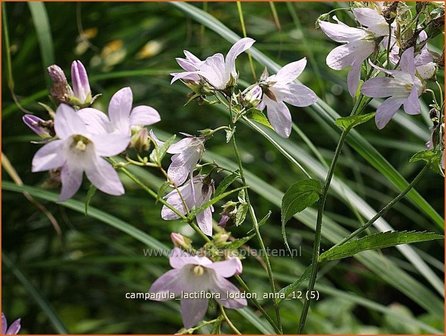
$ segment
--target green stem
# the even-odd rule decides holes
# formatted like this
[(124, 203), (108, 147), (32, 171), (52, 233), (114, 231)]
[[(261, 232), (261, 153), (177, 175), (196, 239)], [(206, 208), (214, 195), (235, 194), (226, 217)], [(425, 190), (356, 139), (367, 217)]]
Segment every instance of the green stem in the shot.
[(425, 174), (428, 170), (430, 164), (426, 164), (423, 168), (409, 185), (399, 194), (385, 206), (372, 218), (366, 223), (353, 232), (347, 237), (338, 243), (333, 246), (334, 247), (342, 245), (353, 238), (357, 236), (363, 232), (368, 228), (377, 220), (381, 217), (386, 214), (388, 210), (389, 210), (402, 199), (406, 196), (406, 195), (419, 181)]
[[(211, 241), (209, 237), (205, 235), (195, 223), (191, 221), (189, 221), (187, 217), (163, 199), (158, 197), (158, 194), (152, 190), (143, 183), (127, 169), (123, 167), (117, 167), (134, 182), (155, 199), (159, 201), (171, 210), (184, 221), (188, 223), (196, 232), (199, 235), (207, 242)], [(112, 162), (116, 164), (116, 162), (112, 160)]]
[[(346, 128), (341, 134), (331, 163), (324, 184), (319, 202), (315, 232), (315, 238), (313, 248), (312, 257), (311, 270), (307, 292), (312, 292), (315, 286), (318, 270), (318, 260), (320, 252), (320, 248), (322, 228), (322, 220), (328, 193), (335, 169), (347, 136), (351, 129), (352, 128)], [(301, 334), (305, 325), (311, 301), (306, 299), (306, 295), (305, 295), (303, 307), (299, 322), (298, 330), (297, 334)], [(366, 105), (363, 101), (364, 96), (361, 95), (357, 100), (350, 114), (350, 116), (360, 114)]]
[[(333, 176), (335, 168), (347, 136), (350, 130), (348, 127), (347, 129), (342, 132), (332, 161), (328, 172), (326, 178), (319, 203), (315, 233), (315, 239), (313, 247), (311, 272), (307, 292), (310, 292), (314, 290), (318, 268), (318, 260), (320, 252), (320, 248), (322, 225), (323, 214), (330, 184)], [(297, 333), (301, 334), (305, 325), (311, 300), (305, 299), (302, 312), (300, 317), (298, 330)]]
[[(263, 308), (255, 297), (250, 298), (250, 300), (263, 315), (268, 321), (277, 333), (281, 333), (281, 331), (277, 326), (277, 325), (273, 320), (267, 313)], [(251, 289), (248, 286), (242, 278), (238, 275), (235, 276), (236, 279), (246, 292), (252, 293)]]
[(241, 335), (241, 333), (235, 326), (229, 318), (226, 313), (222, 305), (220, 305), (220, 309), (223, 316), (225, 320), (233, 331), (238, 335)]
[[(271, 265), (266, 249), (263, 239), (260, 232), (259, 226), (254, 209), (251, 203), (248, 190), (246, 190), (245, 196), (250, 216), (253, 223), (254, 228), (255, 232), (263, 253), (267, 272), (273, 294), (277, 293), (273, 274)], [(234, 151), (240, 174), (240, 177), (244, 186), (247, 186), (246, 179), (245, 179), (243, 166), (237, 144), (235, 132), (232, 137), (232, 142)], [(274, 306), (277, 322), (279, 329), (280, 333), (282, 333), (282, 326), (280, 316), (280, 312), (278, 303), (274, 299)], [(232, 127), (234, 127), (232, 115), (232, 109), (231, 102), (229, 99), (229, 108), (231, 123)]]

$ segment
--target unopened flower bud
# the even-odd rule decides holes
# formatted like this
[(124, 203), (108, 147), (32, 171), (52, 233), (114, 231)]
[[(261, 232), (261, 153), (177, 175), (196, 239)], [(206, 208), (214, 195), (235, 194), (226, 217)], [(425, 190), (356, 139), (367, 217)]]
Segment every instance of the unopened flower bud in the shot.
[(42, 119), (36, 116), (29, 114), (27, 114), (22, 117), (23, 122), (24, 122), (31, 130), (42, 138), (49, 138), (51, 137), (51, 133), (55, 133), (49, 130), (49, 127), (51, 123), (52, 125), (52, 121), (45, 121)]
[(73, 95), (72, 90), (68, 83), (65, 75), (63, 71), (58, 65), (52, 65), (47, 68), (50, 77), (52, 81), (52, 85), (50, 89), (50, 94), (57, 102), (61, 103), (65, 103), (69, 101), (69, 97)]
[(171, 236), (171, 240), (174, 246), (177, 247), (181, 248), (185, 250), (189, 250), (192, 248), (191, 243), (191, 239), (185, 237), (179, 233), (176, 233), (172, 232), (170, 238)]
[(224, 245), (226, 243), (230, 236), (229, 234), (224, 232), (225, 233), (219, 233), (215, 235), (214, 234), (213, 241), (214, 243), (217, 247), (220, 246)]
[(149, 150), (150, 146), (149, 132), (148, 131), (145, 127), (138, 127), (138, 129), (132, 130), (132, 135), (130, 143), (130, 147), (135, 149), (139, 152), (144, 152)]
[(82, 63), (79, 61), (73, 61), (71, 68), (71, 77), (73, 88), (74, 98), (78, 100), (81, 106), (87, 106), (91, 103), (92, 97), (88, 77), (86, 70)]
[(261, 102), (263, 93), (261, 88), (259, 85), (255, 85), (249, 87), (242, 92), (242, 99), (245, 105), (249, 107), (255, 107)]

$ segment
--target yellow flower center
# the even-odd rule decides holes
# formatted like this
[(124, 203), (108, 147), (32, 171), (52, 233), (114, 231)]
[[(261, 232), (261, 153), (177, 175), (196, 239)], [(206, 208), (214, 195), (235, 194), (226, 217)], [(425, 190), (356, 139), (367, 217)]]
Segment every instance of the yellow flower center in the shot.
[(202, 266), (198, 265), (193, 268), (194, 275), (195, 274), (197, 276), (202, 276), (204, 273), (204, 268)]
[(89, 140), (83, 136), (79, 135), (77, 135), (73, 137), (73, 141), (71, 147), (75, 150), (79, 152), (84, 152), (87, 148), (87, 147), (90, 142), (90, 140)]

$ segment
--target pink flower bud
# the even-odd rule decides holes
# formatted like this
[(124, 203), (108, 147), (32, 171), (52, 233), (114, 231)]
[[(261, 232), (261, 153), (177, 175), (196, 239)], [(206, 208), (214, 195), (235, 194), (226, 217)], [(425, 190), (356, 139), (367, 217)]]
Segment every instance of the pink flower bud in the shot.
[(80, 61), (73, 61), (71, 68), (71, 78), (73, 87), (74, 95), (80, 102), (82, 104), (88, 104), (91, 100), (91, 92), (87, 73), (85, 68)]
[(47, 127), (43, 126), (49, 123), (40, 118), (36, 116), (29, 114), (27, 114), (22, 117), (23, 122), (35, 133), (40, 136), (40, 137), (45, 138), (51, 137), (50, 132), (49, 132)]
[(63, 71), (59, 66), (55, 65), (48, 66), (48, 73), (52, 81), (52, 85), (50, 89), (50, 93), (53, 98), (57, 101), (63, 103), (68, 102), (69, 98), (68, 97), (72, 95), (72, 90), (68, 83), (65, 75)]
[(179, 233), (176, 233), (172, 232), (170, 238), (171, 236), (171, 240), (174, 246), (177, 247), (187, 250), (191, 249), (191, 241), (190, 239), (185, 237)]

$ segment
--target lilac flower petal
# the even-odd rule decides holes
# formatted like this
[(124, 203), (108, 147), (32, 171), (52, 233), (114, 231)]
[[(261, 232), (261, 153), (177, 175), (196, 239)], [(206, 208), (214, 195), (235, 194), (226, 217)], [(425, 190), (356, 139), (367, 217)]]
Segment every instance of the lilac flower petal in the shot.
[(240, 298), (240, 290), (230, 282), (221, 276), (215, 275), (214, 283), (215, 287), (214, 290), (220, 293), (221, 298), (216, 300), (226, 308), (234, 309), (238, 309), (247, 306), (247, 302), (245, 298)]
[(412, 76), (416, 75), (415, 74), (415, 67), (414, 52), (414, 48), (412, 47), (404, 51), (401, 57), (400, 63), (400, 67), (403, 72), (406, 73), (410, 74)]
[(376, 10), (369, 8), (356, 8), (352, 10), (355, 17), (360, 24), (369, 28), (366, 29), (374, 33), (375, 37), (384, 36), (389, 36), (389, 30), (388, 25), (385, 20), (383, 16), (379, 14)]
[(212, 211), (211, 207), (208, 207), (202, 212), (196, 215), (196, 217), (197, 223), (199, 227), (203, 232), (205, 234), (209, 236), (212, 236)]
[(57, 136), (61, 139), (66, 139), (72, 135), (78, 134), (83, 135), (89, 134), (84, 123), (80, 117), (73, 108), (65, 104), (60, 104), (56, 111), (55, 122), (55, 129)]
[(194, 82), (198, 82), (200, 80), (200, 76), (198, 75), (196, 71), (192, 71), (194, 72), (186, 72), (176, 73), (172, 73), (170, 74), (174, 77), (171, 80), (170, 84), (171, 84), (180, 79), (194, 81)]
[(108, 134), (103, 134), (91, 135), (90, 138), (94, 144), (96, 153), (100, 156), (108, 157), (117, 155), (123, 152), (127, 147), (130, 141), (130, 136), (124, 134), (116, 133)]
[(82, 119), (86, 126), (88, 131), (93, 134), (103, 134), (108, 133), (111, 129), (110, 121), (109, 120), (105, 113), (96, 109), (92, 108), (85, 108), (77, 111), (78, 116)]
[(7, 321), (5, 316), (2, 312), (1, 317), (2, 329), (2, 333), (0, 334), (4, 335), (6, 334), (7, 326)]
[(416, 67), (416, 71), (417, 73), (421, 78), (426, 80), (431, 78), (434, 76), (437, 69), (437, 67), (436, 63), (432, 62), (425, 64)]
[(229, 82), (231, 73), (226, 71), (225, 63), (223, 55), (221, 53), (217, 53), (212, 56), (208, 57), (200, 66), (200, 71), (197, 73), (201, 76), (211, 85), (217, 89), (225, 89), (228, 82)]
[(201, 321), (202, 321), (207, 311), (208, 305), (208, 299), (204, 298), (188, 299), (181, 299), (181, 312), (183, 323), (185, 328), (190, 328), (196, 325)]
[(367, 32), (361, 29), (349, 27), (349, 26), (341, 24), (336, 24), (324, 21), (318, 21), (319, 26), (324, 33), (332, 40), (337, 42), (344, 43), (357, 40), (364, 38), (367, 34)]
[(283, 100), (287, 103), (294, 106), (300, 107), (304, 107), (309, 106), (315, 103), (318, 99), (317, 95), (310, 89), (304, 85), (292, 83), (288, 85), (289, 94), (285, 96)]
[(180, 269), (186, 265), (190, 264), (195, 265), (200, 265), (205, 267), (209, 267), (212, 265), (212, 261), (206, 257), (194, 256), (191, 255), (184, 251), (179, 248), (174, 248), (169, 259), (169, 260), (171, 267), (175, 268), (176, 269)]
[(169, 167), (167, 172), (170, 179), (178, 186), (182, 185), (186, 180), (194, 169), (199, 160), (201, 156), (201, 152), (195, 148), (189, 148), (180, 153), (174, 155), (171, 159), (171, 163)]
[(432, 55), (427, 48), (428, 47), (424, 47), (420, 52), (415, 58), (414, 60), (415, 64), (417, 67), (423, 65), (433, 62), (434, 60)]
[(418, 96), (418, 92), (416, 86), (414, 86), (411, 91), (410, 95), (409, 96), (404, 102), (404, 108), (405, 112), (411, 115), (416, 115), (421, 113), (421, 108)]
[(349, 93), (353, 97), (355, 96), (357, 91), (360, 79), (361, 72), (361, 68), (362, 64), (358, 62), (358, 64), (354, 64), (348, 74), (347, 80)]
[(222, 261), (213, 263), (209, 266), (208, 267), (212, 269), (216, 272), (216, 274), (222, 277), (227, 278), (232, 276), (236, 274), (240, 274), (242, 271), (242, 265), (240, 259), (239, 259), (235, 257)]
[(124, 188), (115, 169), (114, 169), (110, 163), (99, 157), (97, 157), (86, 169), (86, 174), (87, 178), (91, 181), (93, 185), (103, 192), (112, 195), (118, 196), (124, 194)]
[(55, 140), (46, 144), (37, 151), (33, 158), (32, 163), (32, 172), (38, 172), (43, 171), (60, 168), (64, 163), (64, 157), (61, 153), (63, 149), (64, 141), (62, 140)]
[(241, 39), (234, 44), (229, 51), (226, 57), (225, 64), (226, 72), (234, 77), (237, 75), (235, 65), (235, 61), (238, 56), (245, 51), (251, 47), (255, 42), (255, 40), (251, 38), (245, 38)]
[(158, 293), (161, 295), (156, 296), (155, 301), (168, 301), (169, 293), (173, 293), (176, 295), (180, 295), (183, 287), (182, 284), (185, 279), (183, 279), (182, 274), (185, 274), (179, 269), (173, 269), (165, 273), (154, 282), (151, 286), (149, 290), (150, 293)]
[(112, 97), (109, 104), (108, 112), (110, 120), (115, 129), (123, 130), (127, 130), (127, 132), (130, 132), (129, 118), (131, 110), (132, 110), (133, 96), (131, 89), (129, 87), (125, 87), (116, 92)]
[(71, 68), (71, 77), (73, 88), (74, 94), (82, 103), (86, 101), (86, 99), (90, 93), (90, 87), (87, 73), (83, 64), (79, 61), (73, 61)]
[(369, 56), (374, 52), (375, 48), (375, 42), (368, 40), (357, 40), (344, 45), (339, 46), (332, 50), (328, 55), (326, 59), (327, 65), (331, 68), (335, 70), (340, 70), (344, 68), (353, 64), (361, 63)]
[[(170, 205), (175, 209), (177, 209), (179, 213), (184, 214), (186, 213), (183, 202), (177, 191), (178, 190), (174, 190), (165, 197), (167, 197), (166, 202)], [(163, 206), (162, 208), (161, 215), (162, 219), (167, 220), (174, 220), (179, 218), (179, 216), (167, 206)], [(180, 187), (179, 189), (180, 193), (182, 193), (182, 189)]]
[(292, 121), (290, 112), (287, 106), (281, 101), (277, 102), (273, 101), (266, 97), (265, 96), (264, 100), (267, 107), (267, 112), (268, 118), (275, 131), (282, 137), (288, 138), (291, 132)]
[(77, 192), (81, 185), (83, 172), (79, 167), (75, 167), (65, 164), (61, 170), (61, 178), (62, 186), (61, 193), (59, 197), (59, 201), (63, 202), (70, 198)]
[(391, 97), (384, 101), (378, 108), (375, 117), (375, 122), (378, 129), (383, 129), (392, 118), (404, 102), (404, 99), (400, 98), (395, 98)]
[(161, 120), (160, 116), (157, 110), (149, 106), (142, 105), (136, 107), (131, 111), (130, 118), (130, 125), (133, 126), (143, 126), (155, 124)]
[(361, 91), (365, 96), (377, 98), (382, 98), (392, 96), (402, 96), (407, 95), (407, 92), (403, 86), (395, 81), (393, 78), (385, 77), (381, 77), (377, 78), (373, 78), (366, 81), (362, 86)]
[(192, 53), (186, 50), (183, 50), (183, 52), (186, 57), (186, 59), (187, 59), (192, 62), (196, 64), (198, 64), (202, 62), (199, 58)]
[(168, 148), (167, 153), (172, 154), (177, 154), (182, 152), (194, 142), (194, 138), (192, 137), (188, 137), (179, 141), (172, 145)]
[(196, 64), (195, 64), (189, 60), (181, 58), (176, 58), (177, 63), (181, 66), (180, 67), (186, 71), (196, 71), (197, 69), (197, 68)]
[(18, 319), (11, 324), (6, 332), (7, 335), (17, 335), (21, 328), (21, 319)]
[(275, 79), (278, 83), (282, 84), (286, 84), (296, 80), (297, 77), (302, 73), (306, 66), (307, 62), (306, 58), (302, 58), (301, 60), (290, 63), (281, 68), (277, 73)]

